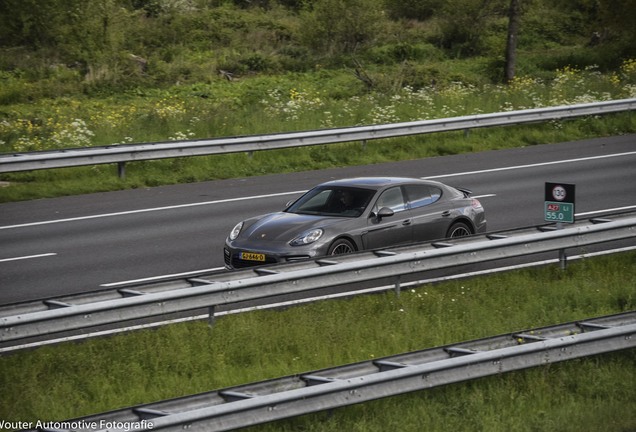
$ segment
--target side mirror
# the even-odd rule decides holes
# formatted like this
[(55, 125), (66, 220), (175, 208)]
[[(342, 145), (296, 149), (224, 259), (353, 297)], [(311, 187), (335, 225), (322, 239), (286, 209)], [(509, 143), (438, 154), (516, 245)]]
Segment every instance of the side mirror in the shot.
[(384, 218), (386, 217), (390, 217), (394, 215), (394, 211), (388, 207), (383, 207), (381, 208), (380, 208), (376, 215), (377, 220), (380, 221)]

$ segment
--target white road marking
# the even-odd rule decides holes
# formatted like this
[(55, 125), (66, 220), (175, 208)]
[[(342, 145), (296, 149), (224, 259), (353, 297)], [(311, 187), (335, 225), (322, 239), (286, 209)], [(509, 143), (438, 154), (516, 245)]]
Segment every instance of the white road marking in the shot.
[[(94, 219), (133, 214), (167, 210), (216, 204), (257, 199), (283, 196), (303, 193), (307, 190), (285, 192), (227, 199), (161, 207), (94, 215), (79, 217), (36, 222), (5, 226), (0, 226), (0, 230), (26, 227), (58, 223)], [(466, 175), (487, 173), (541, 166), (569, 163), (626, 156), (631, 155), (636, 155), (636, 152), (621, 153), (581, 158), (524, 165), (497, 168), (475, 171), (448, 174), (426, 177), (421, 177), (424, 179), (433, 179)]]
[(9, 229), (34, 226), (58, 223), (94, 219), (125, 215), (142, 213), (183, 208), (200, 206), (232, 202), (249, 200), (274, 197), (287, 195), (298, 194), (306, 192), (304, 189), (303, 191), (283, 192), (284, 193), (269, 194), (246, 197), (232, 198), (228, 199), (193, 203), (178, 205), (153, 208), (135, 210), (112, 213), (93, 215), (80, 217), (52, 220), (44, 221), (21, 224), (5, 226), (0, 226), (0, 229)]
[(52, 256), (56, 256), (58, 254), (56, 253), (46, 253), (42, 254), (32, 255), (28, 256), (16, 257), (1, 259), (0, 258), (0, 262), (5, 262), (21, 260), (37, 258)]
[(578, 162), (609, 158), (618, 157), (622, 157), (632, 155), (636, 155), (636, 152), (624, 152), (626, 153), (621, 153), (606, 155), (587, 157), (539, 163), (506, 167), (497, 168), (473, 171), (432, 176), (426, 177), (422, 177), (422, 179), (432, 179), (467, 175), (488, 173), (520, 169), (535, 167)]
[(196, 274), (213, 272), (225, 269), (225, 267), (216, 267), (218, 268), (213, 268), (187, 272), (172, 274), (162, 275), (151, 277), (132, 280), (124, 281), (102, 284), (99, 286), (106, 287), (115, 287), (121, 285), (125, 285), (133, 283), (138, 283), (154, 281), (166, 278), (177, 277), (185, 277)]

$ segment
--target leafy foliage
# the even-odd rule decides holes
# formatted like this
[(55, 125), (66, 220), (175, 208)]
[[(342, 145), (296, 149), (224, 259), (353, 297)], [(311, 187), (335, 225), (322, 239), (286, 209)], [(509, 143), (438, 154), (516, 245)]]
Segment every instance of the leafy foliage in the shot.
[(324, 53), (330, 55), (353, 54), (373, 43), (382, 29), (382, 11), (379, 0), (321, 0), (315, 4), (301, 15), (301, 20), (303, 31), (300, 36), (303, 43), (320, 53)]
[[(330, 68), (352, 67), (352, 57), (363, 62), (366, 68), (389, 62), (412, 62), (427, 66), (445, 57), (458, 58), (487, 55), (493, 60), (501, 56), (506, 34), (506, 0), (427, 0), (423, 1), (369, 0), (263, 0), (257, 1), (199, 0), (4, 0), (0, 7), (0, 69), (23, 81), (24, 88), (2, 104), (21, 96), (22, 100), (75, 93), (115, 92), (130, 88), (168, 86), (178, 83), (207, 82), (223, 70), (238, 76), (250, 73), (275, 73)], [(589, 46), (584, 55), (605, 62), (597, 64), (602, 68), (618, 66), (622, 60), (634, 54), (634, 0), (610, 1), (573, 0), (557, 3), (545, 0), (524, 3), (519, 50), (545, 49), (559, 45)], [(594, 52), (611, 52), (606, 57), (594, 56)], [(45, 86), (27, 86), (47, 79)]]

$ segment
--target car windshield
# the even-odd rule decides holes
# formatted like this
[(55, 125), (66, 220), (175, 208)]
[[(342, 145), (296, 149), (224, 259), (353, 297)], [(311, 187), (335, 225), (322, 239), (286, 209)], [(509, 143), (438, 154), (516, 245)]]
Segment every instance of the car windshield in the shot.
[(359, 217), (368, 205), (375, 192), (374, 190), (357, 188), (339, 187), (330, 187), (326, 186), (312, 189), (291, 205), (286, 211), (290, 213), (315, 215), (341, 217)]

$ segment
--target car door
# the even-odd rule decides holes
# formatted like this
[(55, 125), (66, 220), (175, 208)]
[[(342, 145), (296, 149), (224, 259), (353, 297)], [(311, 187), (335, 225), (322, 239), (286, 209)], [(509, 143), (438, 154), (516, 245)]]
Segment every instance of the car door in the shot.
[[(373, 205), (371, 214), (367, 221), (367, 232), (362, 236), (365, 249), (373, 249), (408, 243), (412, 242), (412, 223), (404, 192), (400, 185), (384, 190)], [(379, 210), (384, 207), (388, 207), (393, 211), (393, 215), (385, 217), (377, 217)]]
[(441, 189), (435, 186), (420, 184), (413, 184), (404, 186), (412, 223), (413, 235), (413, 239), (418, 242), (436, 239), (445, 238), (451, 218), (450, 210), (452, 206), (446, 201), (440, 199), (443, 193)]

